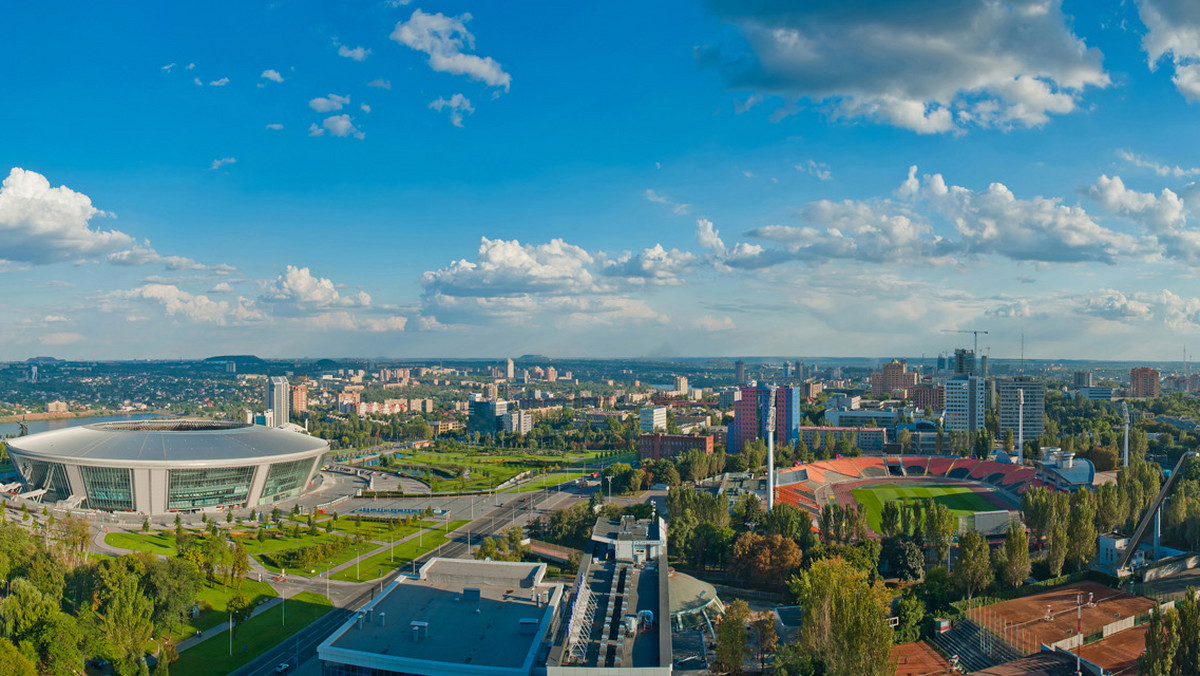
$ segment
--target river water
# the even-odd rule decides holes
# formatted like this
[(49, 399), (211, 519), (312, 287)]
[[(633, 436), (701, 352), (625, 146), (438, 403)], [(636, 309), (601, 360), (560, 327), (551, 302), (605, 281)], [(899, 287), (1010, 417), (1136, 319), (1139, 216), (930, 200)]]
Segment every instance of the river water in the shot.
[[(48, 420), (31, 420), (26, 422), (29, 434), (33, 434), (75, 426), (105, 422), (145, 420), (155, 418), (164, 417), (156, 414), (128, 414), (124, 415), (115, 415), (67, 418)], [(10, 423), (0, 423), (0, 438), (14, 437), (20, 434), (20, 425), (16, 422)]]

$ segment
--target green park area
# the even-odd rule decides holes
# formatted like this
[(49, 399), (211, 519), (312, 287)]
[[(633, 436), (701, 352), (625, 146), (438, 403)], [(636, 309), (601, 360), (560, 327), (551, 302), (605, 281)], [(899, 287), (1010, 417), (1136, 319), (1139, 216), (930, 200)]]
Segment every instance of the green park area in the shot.
[(398, 472), (424, 481), (436, 492), (481, 491), (491, 490), (523, 472), (532, 472), (539, 476), (537, 488), (569, 481), (583, 474), (585, 466), (592, 465), (597, 470), (601, 463), (628, 461), (634, 454), (615, 456), (612, 451), (552, 451), (538, 452), (526, 450), (494, 448), (445, 447), (425, 450), (408, 450), (384, 458), (377, 469)]
[(417, 538), (396, 544), (358, 562), (357, 566), (352, 565), (332, 575), (333, 580), (361, 582), (375, 579), (410, 564), (414, 559), (434, 549), (448, 541), (448, 534), (466, 525), (467, 520), (450, 521), (445, 528), (427, 532)]
[(992, 511), (997, 508), (969, 487), (921, 483), (915, 482), (902, 484), (890, 483), (872, 485), (854, 489), (851, 493), (861, 508), (865, 510), (868, 523), (875, 532), (881, 532), (880, 524), (882, 507), (884, 503), (895, 500), (906, 502), (919, 501), (931, 499), (936, 503), (944, 505), (950, 510), (953, 516), (958, 517), (981, 511)]
[(217, 582), (204, 582), (197, 594), (197, 604), (201, 607), (199, 616), (186, 622), (183, 629), (174, 636), (177, 641), (190, 637), (197, 631), (204, 631), (224, 624), (228, 618), (227, 604), (230, 598), (239, 591), (249, 599), (252, 605), (256, 606), (279, 595), (268, 583), (251, 580), (243, 580), (240, 589), (237, 585), (224, 586)]
[(236, 628), (233, 636), (231, 653), (229, 636), (219, 635), (204, 641), (181, 653), (179, 660), (171, 665), (171, 672), (193, 676), (222, 676), (233, 672), (332, 610), (332, 605), (327, 597), (311, 592), (301, 592), (283, 601), (287, 605), (286, 612), (277, 604), (269, 609), (247, 620)]

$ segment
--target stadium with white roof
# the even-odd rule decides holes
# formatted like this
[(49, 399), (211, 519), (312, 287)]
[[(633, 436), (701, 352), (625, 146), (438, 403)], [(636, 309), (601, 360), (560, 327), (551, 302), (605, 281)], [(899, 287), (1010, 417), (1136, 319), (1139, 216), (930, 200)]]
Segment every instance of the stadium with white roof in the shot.
[(102, 423), (73, 427), (7, 440), (8, 451), (21, 477), (23, 495), (51, 504), (104, 511), (155, 514), (263, 506), (301, 495), (311, 483), (329, 446), (324, 440), (297, 432), (233, 422), (202, 420), (172, 419)]

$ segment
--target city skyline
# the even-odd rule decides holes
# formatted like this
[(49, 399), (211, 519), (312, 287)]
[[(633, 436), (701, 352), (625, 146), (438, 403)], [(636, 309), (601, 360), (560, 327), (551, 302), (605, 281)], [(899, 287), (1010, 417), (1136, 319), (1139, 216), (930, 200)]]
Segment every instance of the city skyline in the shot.
[(921, 3), (869, 2), (778, 11), (773, 3), (665, 2), (638, 8), (637, 21), (607, 7), (530, 4), (516, 12), (482, 4), (396, 0), (347, 8), (308, 3), (212, 8), (83, 7), (59, 14), (35, 6), (16, 8), (1, 51), (21, 67), (6, 76), (7, 107), (0, 194), (0, 361), (43, 355), (87, 359), (202, 357), (214, 355), (448, 357), (539, 353), (565, 357), (647, 357), (821, 354), (833, 357), (933, 354), (969, 345), (970, 337), (945, 331), (981, 328), (980, 354), (1026, 359), (1179, 360), (1200, 322), (1200, 297), (1188, 266), (1200, 258), (1200, 182), (1186, 149), (1200, 91), (1200, 16), (1182, 1), (1146, 0), (1100, 11), (1084, 2), (960, 3), (951, 10), (924, 11)]

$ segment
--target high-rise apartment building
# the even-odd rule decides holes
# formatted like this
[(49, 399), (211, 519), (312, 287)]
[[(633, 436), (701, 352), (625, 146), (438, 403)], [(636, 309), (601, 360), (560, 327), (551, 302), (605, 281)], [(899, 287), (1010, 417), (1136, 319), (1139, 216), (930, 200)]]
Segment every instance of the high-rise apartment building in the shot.
[(551, 366), (546, 368), (545, 373), (545, 380), (551, 382), (556, 381), (558, 377), (557, 370)]
[(893, 360), (892, 362), (885, 364), (871, 375), (872, 396), (896, 395), (907, 399), (909, 389), (916, 385), (918, 380), (918, 373), (907, 371), (907, 364), (905, 360)]
[(532, 430), (533, 423), (532, 414), (518, 410), (514, 410), (498, 416), (503, 430), (510, 433), (526, 434)]
[(1046, 388), (1043, 383), (1027, 380), (1010, 380), (998, 382), (999, 416), (999, 427), (1002, 434), (1007, 431), (1012, 431), (1014, 440), (1021, 439), (1028, 441), (1040, 437), (1045, 431), (1045, 398)]
[[(759, 439), (765, 439), (768, 433), (769, 413), (772, 388), (765, 385), (755, 385), (741, 388), (741, 399), (734, 404), (735, 410), (734, 424), (729, 428), (727, 448), (730, 453), (740, 452), (746, 443)], [(796, 387), (774, 387), (776, 412), (775, 429), (775, 440), (777, 444), (794, 444), (799, 437), (800, 409), (800, 388)]]
[(977, 432), (983, 428), (985, 411), (984, 380), (975, 376), (950, 378), (944, 385), (944, 397), (945, 405), (944, 428), (948, 431), (960, 431)]
[(1130, 377), (1130, 381), (1129, 396), (1133, 398), (1149, 398), (1158, 397), (1160, 392), (1159, 376), (1159, 372), (1153, 368), (1145, 367), (1139, 367), (1131, 370)]
[(513, 381), (515, 374), (515, 368), (514, 361), (509, 357), (506, 361), (506, 370), (505, 372), (507, 381)]
[(741, 360), (737, 360), (734, 365), (735, 367), (735, 379), (737, 385), (741, 386), (746, 384), (745, 362)]
[(282, 425), (288, 423), (290, 419), (291, 389), (286, 377), (276, 376), (268, 379), (265, 389), (265, 408), (274, 412), (275, 425)]
[(689, 390), (688, 378), (681, 376), (675, 377), (674, 391), (683, 393), (686, 395)]
[(666, 431), (667, 425), (667, 407), (643, 407), (640, 411), (639, 417), (640, 429), (642, 433), (650, 433)]
[(1093, 387), (1093, 374), (1089, 371), (1076, 371), (1074, 374), (1074, 388), (1077, 389)]
[(300, 384), (292, 388), (291, 395), (291, 411), (295, 413), (303, 413), (307, 412), (307, 384)]

